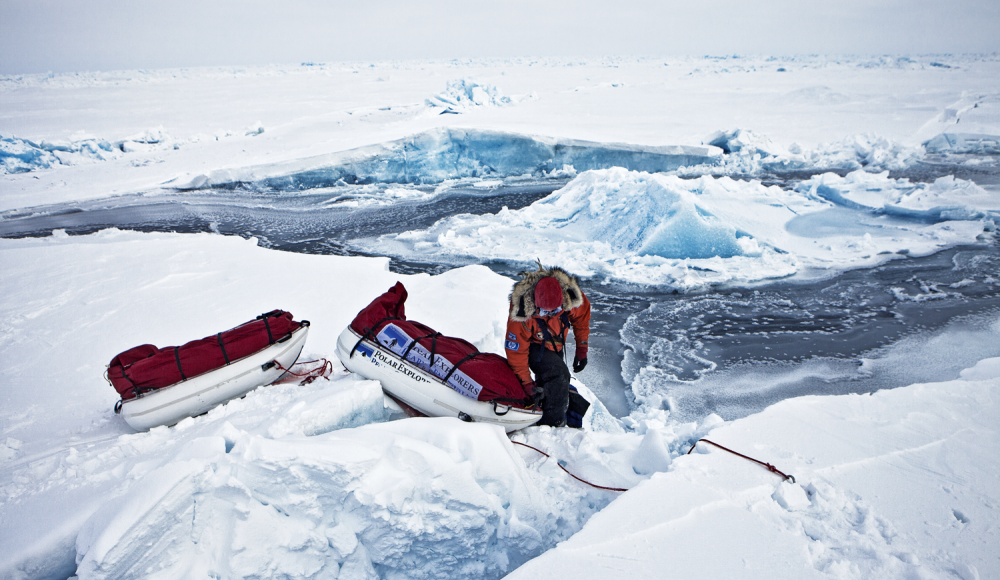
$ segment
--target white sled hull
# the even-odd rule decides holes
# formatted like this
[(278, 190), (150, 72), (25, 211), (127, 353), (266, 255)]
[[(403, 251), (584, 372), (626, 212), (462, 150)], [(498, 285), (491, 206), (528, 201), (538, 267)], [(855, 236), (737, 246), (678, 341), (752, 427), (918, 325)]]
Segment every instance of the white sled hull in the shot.
[(493, 404), (472, 399), (457, 392), (444, 384), (437, 377), (401, 359), (372, 340), (365, 340), (358, 349), (353, 350), (361, 337), (348, 326), (340, 335), (337, 345), (338, 357), (347, 369), (369, 379), (379, 381), (387, 395), (423, 414), (432, 417), (467, 417), (474, 422), (501, 425), (508, 433), (534, 424), (541, 419), (542, 411), (521, 409), (499, 405), (495, 409)]
[(172, 425), (185, 418), (200, 415), (221, 404), (241, 396), (257, 387), (273, 383), (285, 372), (276, 366), (267, 364), (275, 361), (287, 369), (295, 363), (303, 349), (308, 332), (308, 326), (304, 325), (293, 332), (290, 338), (217, 369), (123, 402), (120, 412), (127, 423), (136, 430), (143, 431), (162, 425)]

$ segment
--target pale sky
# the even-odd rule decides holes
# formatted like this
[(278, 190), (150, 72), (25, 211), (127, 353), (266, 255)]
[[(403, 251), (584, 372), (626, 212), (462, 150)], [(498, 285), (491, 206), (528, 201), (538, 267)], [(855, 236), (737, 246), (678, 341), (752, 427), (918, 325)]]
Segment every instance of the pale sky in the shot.
[(516, 56), (608, 56), (617, 55), (680, 56), (688, 55), (907, 54), (1000, 52), (1000, 0), (765, 0), (757, 3), (744, 0), (615, 0), (494, 0), (487, 2), (472, 0), (353, 0), (349, 1), (281, 0), (0, 0), (0, 74), (285, 63)]

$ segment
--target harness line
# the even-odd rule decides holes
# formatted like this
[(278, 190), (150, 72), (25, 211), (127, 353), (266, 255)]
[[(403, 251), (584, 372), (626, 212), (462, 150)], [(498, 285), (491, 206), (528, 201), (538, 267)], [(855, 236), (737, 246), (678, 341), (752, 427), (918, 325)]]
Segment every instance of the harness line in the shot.
[[(610, 491), (625, 492), (629, 489), (608, 487), (597, 485), (587, 481), (575, 475), (565, 468), (563, 460), (557, 460), (557, 464), (562, 470), (575, 479), (587, 485), (595, 488)], [(550, 455), (532, 446), (512, 440), (511, 443), (532, 449), (548, 458), (552, 458)]]
[(794, 476), (785, 474), (772, 465), (758, 460), (735, 451), (725, 447), (707, 439), (702, 438), (696, 441), (687, 454), (689, 455), (696, 447), (698, 442), (704, 442), (710, 444), (723, 450), (763, 466), (773, 473), (774, 473), (780, 476), (785, 480), (791, 479), (792, 483), (796, 483)]

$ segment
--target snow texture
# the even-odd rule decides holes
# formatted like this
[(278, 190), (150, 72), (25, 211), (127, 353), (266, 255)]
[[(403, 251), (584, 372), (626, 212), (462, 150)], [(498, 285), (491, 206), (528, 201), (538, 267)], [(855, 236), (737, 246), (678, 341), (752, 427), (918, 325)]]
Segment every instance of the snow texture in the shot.
[[(144, 342), (177, 343), (192, 335), (205, 335), (278, 304), (313, 322), (305, 359), (333, 352), (337, 334), (371, 298), (402, 278), (409, 291), (408, 314), (432, 322), (444, 332), (470, 338), (481, 350), (500, 351), (510, 281), (476, 265), (437, 276), (397, 276), (385, 270), (385, 259), (310, 256), (262, 249), (252, 240), (211, 235), (145, 234), (107, 230), (93, 235), (0, 241), (0, 254), (11, 269), (1, 286), (0, 362), (13, 370), (5, 380), (4, 426), (0, 575), (5, 578), (87, 578), (247, 576), (265, 569), (267, 576), (415, 577), (500, 576), (569, 537), (617, 494), (581, 485), (533, 450), (512, 446), (501, 429), (448, 419), (385, 421), (403, 416), (382, 394), (379, 384), (342, 371), (306, 386), (290, 382), (260, 388), (205, 415), (136, 434), (112, 411), (116, 394), (103, 380), (101, 364), (126, 347)], [(519, 439), (555, 455), (578, 474), (607, 486), (629, 488), (669, 464), (671, 455), (719, 421), (683, 424), (636, 419), (631, 435), (586, 388), (581, 390), (594, 401), (582, 431), (536, 428)], [(48, 386), (44, 405), (35, 398), (37, 384)], [(317, 283), (289, 285), (287, 281), (309, 275)], [(39, 279), (30, 289), (17, 281)], [(196, 312), (196, 321), (176, 313)]]
[(760, 413), (713, 430), (706, 438), (769, 463), (796, 479), (785, 481), (762, 467), (702, 442), (693, 454), (675, 458), (667, 472), (657, 474), (592, 518), (580, 533), (511, 574), (512, 579), (537, 577), (552, 569), (576, 578), (654, 577), (665, 569), (677, 577), (912, 578), (991, 578), (1000, 571), (995, 545), (995, 511), (1000, 491), (993, 483), (1000, 474), (997, 461), (982, 454), (1000, 443), (996, 366), (993, 359), (976, 365), (992, 369), (989, 373), (970, 373), (958, 381), (918, 385), (866, 395), (791, 398)]

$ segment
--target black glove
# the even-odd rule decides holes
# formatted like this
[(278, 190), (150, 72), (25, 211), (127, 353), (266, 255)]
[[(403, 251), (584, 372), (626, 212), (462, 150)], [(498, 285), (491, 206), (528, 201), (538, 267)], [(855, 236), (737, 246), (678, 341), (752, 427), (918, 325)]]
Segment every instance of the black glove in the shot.
[(579, 373), (583, 371), (587, 365), (588, 360), (586, 357), (580, 358), (575, 356), (573, 363), (573, 373)]
[(524, 384), (523, 387), (537, 408), (541, 408), (542, 402), (544, 399), (544, 389), (538, 385), (533, 380), (531, 382)]

